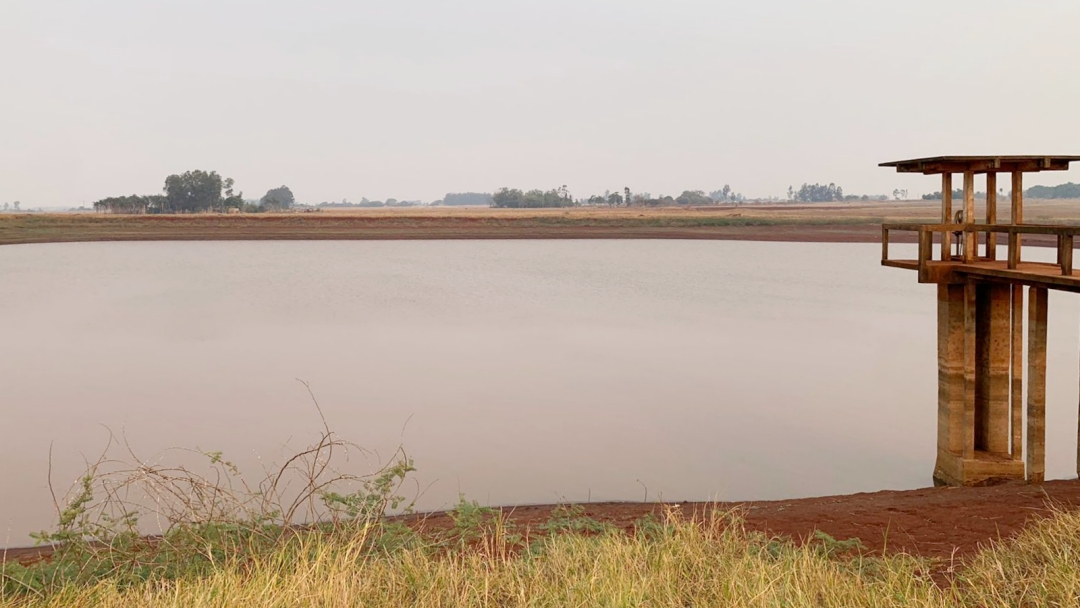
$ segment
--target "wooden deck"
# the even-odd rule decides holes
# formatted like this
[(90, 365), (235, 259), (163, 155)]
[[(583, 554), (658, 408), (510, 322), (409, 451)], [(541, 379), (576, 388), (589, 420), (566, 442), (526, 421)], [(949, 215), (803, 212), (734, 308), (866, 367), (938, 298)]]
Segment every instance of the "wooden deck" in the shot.
[[(1020, 262), (1015, 269), (1009, 269), (1006, 260), (983, 260), (967, 263), (958, 258), (954, 261), (926, 261), (919, 282), (928, 283), (963, 283), (969, 277), (979, 278), (985, 280), (994, 280), (1080, 293), (1080, 272), (1073, 270), (1070, 275), (1064, 275), (1059, 264), (1052, 263)], [(899, 260), (882, 260), (883, 266), (919, 271), (920, 265), (918, 259), (903, 259)]]

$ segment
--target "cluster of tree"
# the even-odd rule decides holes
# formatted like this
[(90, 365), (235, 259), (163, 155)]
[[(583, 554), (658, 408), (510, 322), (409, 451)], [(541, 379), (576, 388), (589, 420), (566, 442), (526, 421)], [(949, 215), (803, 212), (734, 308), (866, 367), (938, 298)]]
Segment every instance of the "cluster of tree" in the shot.
[(799, 202), (824, 202), (843, 201), (845, 198), (842, 188), (832, 183), (827, 185), (817, 184), (808, 184), (804, 183), (799, 190), (795, 190), (791, 185), (788, 189), (788, 199)]
[(491, 206), (493, 202), (492, 194), (486, 193), (465, 192), (467, 193), (447, 193), (441, 201), (437, 201), (433, 204), (440, 204), (448, 206), (457, 206), (474, 205)]
[(733, 191), (729, 185), (725, 185), (722, 189), (715, 190), (707, 194), (701, 190), (686, 190), (676, 197), (664, 195), (654, 197), (649, 193), (631, 193), (629, 188), (624, 188), (623, 193), (606, 191), (603, 195), (594, 195), (580, 201), (580, 204), (595, 206), (671, 206), (680, 205), (697, 206), (724, 203), (738, 203), (747, 200), (742, 195)]
[(17, 212), (21, 210), (20, 208), (21, 204), (20, 201), (15, 201), (12, 203), (5, 202), (2, 206), (2, 210), (6, 212), (10, 210)]
[(113, 213), (187, 213), (241, 211), (256, 212), (288, 210), (296, 204), (293, 194), (287, 186), (271, 189), (257, 202), (244, 201), (242, 192), (234, 192), (234, 181), (230, 178), (222, 178), (217, 172), (197, 170), (168, 176), (165, 181), (164, 195), (136, 195), (106, 198), (92, 203), (95, 211)]
[(1033, 186), (1025, 191), (1025, 197), (1036, 199), (1080, 199), (1080, 184), (1069, 182), (1055, 186)]
[(558, 188), (546, 191), (535, 189), (524, 192), (519, 189), (501, 188), (491, 196), (491, 206), (502, 208), (537, 208), (566, 207), (575, 206), (574, 202), (565, 185)]
[(166, 200), (165, 195), (132, 195), (128, 196), (110, 197), (92, 203), (94, 211), (101, 212), (130, 214), (159, 213), (164, 207)]

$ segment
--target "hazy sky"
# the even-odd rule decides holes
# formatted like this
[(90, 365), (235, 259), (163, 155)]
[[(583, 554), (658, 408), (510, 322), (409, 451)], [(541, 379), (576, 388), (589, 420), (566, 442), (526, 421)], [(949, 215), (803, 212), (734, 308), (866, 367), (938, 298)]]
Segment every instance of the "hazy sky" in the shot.
[[(880, 161), (939, 154), (1080, 154), (1080, 1), (951, 0), (865, 1), (515, 0), (299, 1), (0, 0), (0, 201), (22, 200), (24, 206), (76, 206), (110, 195), (160, 192), (166, 174), (202, 167), (234, 178), (249, 199), (287, 183), (302, 202), (367, 198), (436, 199), (448, 191), (489, 191), (504, 185), (542, 189), (567, 184), (575, 197), (628, 187), (655, 194), (731, 186), (749, 196), (782, 195), (789, 184), (835, 181), (849, 192), (933, 191), (939, 186), (933, 177), (900, 176), (875, 166)], [(1036, 176), (1029, 183), (1080, 181), (1079, 171)]]

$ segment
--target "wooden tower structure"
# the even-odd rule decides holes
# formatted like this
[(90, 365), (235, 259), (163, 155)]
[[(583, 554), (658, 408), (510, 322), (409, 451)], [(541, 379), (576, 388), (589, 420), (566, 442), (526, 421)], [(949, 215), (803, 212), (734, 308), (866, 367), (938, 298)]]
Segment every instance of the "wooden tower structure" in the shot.
[[(1023, 173), (1067, 170), (1080, 156), (944, 156), (883, 163), (899, 172), (941, 176), (941, 222), (933, 224), (883, 224), (882, 229), (882, 265), (918, 271), (918, 282), (938, 285), (938, 423), (935, 483), (949, 485), (981, 485), (1014, 478), (1041, 484), (1045, 474), (1045, 404), (1048, 289), (1080, 292), (1080, 275), (1073, 271), (1074, 236), (1080, 231), (1080, 226), (1026, 224), (1023, 219)], [(917, 233), (918, 251), (916, 259), (890, 259), (889, 236), (896, 231)], [(1056, 245), (1057, 263), (1025, 262), (1021, 253), (1023, 242)], [(1011, 176), (1010, 214), (1001, 221), (997, 216), (998, 174)], [(975, 209), (975, 175), (985, 175), (986, 204), (984, 221), (977, 221)], [(953, 175), (963, 176), (962, 200), (953, 208)], [(1023, 370), (1025, 299), (1027, 303), (1027, 367)], [(998, 235), (1005, 235), (1006, 255), (1000, 256)], [(1022, 396), (1025, 378), (1027, 385), (1025, 409)], [(1080, 442), (1076, 469), (1080, 475)], [(1026, 443), (1023, 437), (1026, 417)]]

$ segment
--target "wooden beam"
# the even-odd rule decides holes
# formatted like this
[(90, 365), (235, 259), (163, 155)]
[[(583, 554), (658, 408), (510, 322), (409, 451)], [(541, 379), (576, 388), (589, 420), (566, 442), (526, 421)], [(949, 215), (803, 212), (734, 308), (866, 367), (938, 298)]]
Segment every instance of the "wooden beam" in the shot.
[(1045, 478), (1045, 419), (1047, 319), (1048, 289), (1041, 287), (1030, 287), (1029, 292), (1028, 365), (1027, 432), (1027, 479), (1029, 483), (1041, 484)]
[(1023, 459), (1022, 440), (1023, 392), (1023, 324), (1024, 302), (1024, 286), (1019, 284), (1011, 284), (1012, 296), (1011, 335), (1011, 393), (1010, 397), (1011, 417), (1011, 453), (1014, 460), (1019, 461)]
[[(992, 225), (997, 223), (997, 172), (988, 172), (986, 175), (986, 223)], [(986, 257), (990, 260), (996, 260), (996, 249), (997, 235), (993, 232), (987, 232), (986, 237)]]
[[(968, 171), (963, 174), (964, 185), (963, 183), (964, 211), (963, 223), (967, 226), (973, 225), (975, 221), (975, 205), (974, 172)], [(977, 235), (970, 230), (965, 230), (963, 237), (963, 258), (965, 263), (971, 263), (975, 261), (975, 256), (977, 249)]]
[(889, 257), (889, 230), (883, 224), (881, 231), (882, 255), (882, 261), (887, 261)]
[[(952, 213), (952, 177), (951, 173), (944, 173), (942, 176), (942, 224), (949, 224), (953, 222)], [(947, 232), (943, 232), (941, 242), (941, 261), (947, 261), (951, 259), (951, 233)]]

